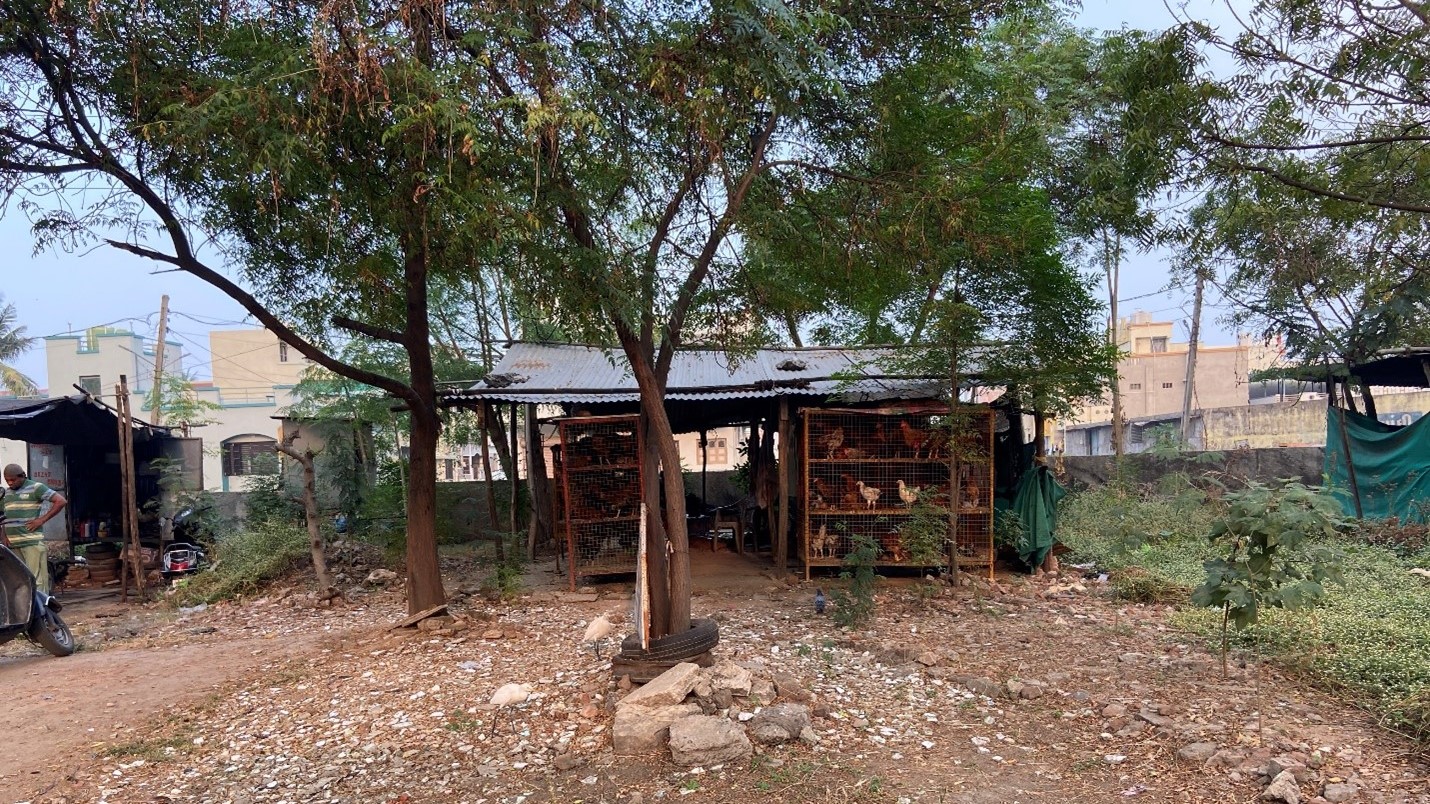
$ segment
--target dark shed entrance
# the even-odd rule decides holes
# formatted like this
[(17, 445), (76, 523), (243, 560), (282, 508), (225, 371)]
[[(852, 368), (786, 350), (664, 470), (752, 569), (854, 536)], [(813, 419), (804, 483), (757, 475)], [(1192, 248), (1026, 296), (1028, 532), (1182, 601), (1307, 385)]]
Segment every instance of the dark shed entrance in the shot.
[[(74, 544), (101, 541), (120, 543), (123, 501), (118, 439), (118, 417), (114, 410), (86, 395), (30, 400), (0, 400), (0, 438), (27, 442), (27, 460), (22, 462), (30, 476), (63, 493), (69, 502), (68, 508), (45, 525), (46, 541)], [(160, 495), (160, 474), (153, 460), (166, 457), (184, 469), (184, 486), (202, 489), (200, 440), (175, 438), (165, 428), (134, 422), (136, 504), (142, 508)], [(157, 516), (141, 519), (140, 536), (143, 541), (157, 543), (159, 531)]]

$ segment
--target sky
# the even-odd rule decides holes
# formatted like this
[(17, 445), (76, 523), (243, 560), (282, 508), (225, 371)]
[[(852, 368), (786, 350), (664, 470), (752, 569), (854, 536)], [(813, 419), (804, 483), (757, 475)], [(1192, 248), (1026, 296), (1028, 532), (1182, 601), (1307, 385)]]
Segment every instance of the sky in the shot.
[[(101, 325), (124, 327), (150, 338), (156, 334), (161, 295), (169, 295), (171, 339), (184, 345), (186, 368), (200, 380), (211, 373), (206, 334), (211, 330), (254, 325), (241, 306), (204, 282), (180, 272), (162, 271), (163, 266), (101, 245), (82, 253), (47, 252), (35, 254), (29, 223), (21, 210), (11, 207), (0, 220), (0, 255), (8, 255), (0, 292), (16, 309), (18, 320), (31, 336), (44, 337)], [(1181, 288), (1168, 289), (1168, 253), (1131, 254), (1121, 269), (1120, 305), (1123, 316), (1142, 309), (1158, 320), (1175, 320), (1178, 334), (1185, 338), (1191, 295)], [(1073, 20), (1082, 27), (1102, 29), (1137, 28), (1157, 31), (1174, 23), (1173, 11), (1156, 0), (1084, 0), (1082, 11)], [(1224, 4), (1211, 0), (1189, 0), (1175, 12), (1221, 26), (1234, 23)], [(1215, 319), (1225, 311), (1218, 299), (1210, 298), (1203, 324), (1203, 342), (1215, 345), (1235, 342), (1235, 334)], [(43, 387), (47, 384), (43, 343), (38, 344), (13, 364)]]

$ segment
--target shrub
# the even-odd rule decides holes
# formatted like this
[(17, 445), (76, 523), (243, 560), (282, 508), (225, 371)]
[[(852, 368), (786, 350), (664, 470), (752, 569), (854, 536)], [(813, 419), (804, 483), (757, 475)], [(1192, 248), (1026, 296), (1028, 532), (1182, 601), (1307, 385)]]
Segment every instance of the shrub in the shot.
[(218, 541), (211, 552), (212, 568), (191, 577), (183, 582), (173, 600), (179, 605), (191, 605), (233, 598), (257, 592), (266, 584), (284, 575), (309, 556), (308, 536), (305, 529), (286, 522), (268, 522), (244, 529)]
[(860, 534), (854, 538), (854, 548), (844, 559), (845, 568), (839, 576), (848, 582), (848, 589), (833, 588), (830, 595), (835, 605), (832, 616), (836, 623), (843, 627), (857, 628), (870, 619), (875, 612), (874, 586), (876, 580), (874, 565), (880, 546), (870, 537)]

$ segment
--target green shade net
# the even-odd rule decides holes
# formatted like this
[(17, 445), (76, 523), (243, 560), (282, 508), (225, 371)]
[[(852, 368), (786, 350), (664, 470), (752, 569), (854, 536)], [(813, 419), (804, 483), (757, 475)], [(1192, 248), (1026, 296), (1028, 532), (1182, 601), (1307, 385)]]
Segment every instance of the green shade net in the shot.
[(1016, 515), (1022, 528), (1022, 537), (1016, 546), (1021, 558), (1030, 568), (1040, 567), (1055, 543), (1056, 511), (1059, 501), (1067, 494), (1067, 490), (1056, 480), (1051, 470), (1045, 466), (1037, 465), (1025, 472), (1019, 482), (1011, 505), (999, 512), (1001, 516)]
[[(1324, 470), (1334, 495), (1340, 500), (1347, 515), (1357, 516), (1356, 496), (1360, 497), (1360, 514), (1366, 519), (1398, 518), (1403, 522), (1424, 522), (1430, 503), (1430, 417), (1424, 417), (1407, 426), (1388, 425), (1369, 417), (1341, 409), (1329, 409)], [(1348, 446), (1354, 470), (1354, 484), (1345, 458)]]

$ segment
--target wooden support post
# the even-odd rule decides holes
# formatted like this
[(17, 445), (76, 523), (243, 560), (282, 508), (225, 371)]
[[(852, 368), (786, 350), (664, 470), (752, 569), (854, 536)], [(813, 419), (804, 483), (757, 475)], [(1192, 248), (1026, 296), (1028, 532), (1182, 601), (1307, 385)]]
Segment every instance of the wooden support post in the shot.
[(527, 553), (528, 560), (534, 560), (538, 544), (554, 540), (554, 511), (550, 481), (546, 473), (545, 450), (537, 417), (537, 405), (526, 404), (527, 471), (528, 488), (531, 505), (531, 520), (529, 531)]
[(510, 477), (509, 532), (515, 540), (518, 529), (519, 482), (518, 459), (518, 406), (515, 402), (511, 404), (511, 425), (509, 429), (510, 455)]
[(774, 558), (776, 566), (782, 574), (787, 570), (790, 510), (788, 497), (789, 491), (789, 471), (790, 461), (795, 450), (791, 449), (792, 434), (788, 398), (782, 396), (779, 401), (778, 433), (779, 437), (778, 484), (778, 512), (779, 518), (775, 528), (776, 540), (774, 547)]
[[(118, 442), (121, 482), (121, 516), (127, 555), (125, 563), (126, 570), (132, 567), (132, 574), (135, 594), (142, 603), (145, 597), (144, 569), (138, 530), (136, 471), (134, 454), (131, 409), (126, 375), (122, 375), (115, 389), (118, 415)], [(124, 573), (121, 578), (121, 600), (127, 602), (129, 589), (130, 573)]]
[(484, 402), (480, 410), (480, 425), (479, 436), (481, 440), (481, 456), (488, 517), (488, 527), (491, 532), (496, 532), (495, 549), (495, 557), (498, 564), (505, 563), (504, 540), (499, 531), (499, 522), (495, 498), (494, 481), (490, 459), (489, 441), (491, 436), (489, 417), (495, 412), (492, 405)]

